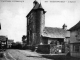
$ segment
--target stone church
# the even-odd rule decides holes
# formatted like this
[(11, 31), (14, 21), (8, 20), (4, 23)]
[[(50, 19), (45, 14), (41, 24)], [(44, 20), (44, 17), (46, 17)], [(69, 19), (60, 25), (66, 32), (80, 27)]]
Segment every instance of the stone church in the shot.
[(41, 4), (42, 3), (39, 3), (35, 0), (33, 3), (34, 5), (32, 9), (28, 14), (26, 17), (27, 17), (27, 44), (33, 46), (33, 45), (36, 46), (42, 44), (42, 45), (47, 44), (60, 44), (60, 45), (64, 43), (64, 42), (67, 43), (69, 42), (70, 32), (66, 30), (67, 27), (68, 26), (64, 24), (62, 28), (47, 27), (45, 27), (45, 15), (46, 11), (44, 10)]

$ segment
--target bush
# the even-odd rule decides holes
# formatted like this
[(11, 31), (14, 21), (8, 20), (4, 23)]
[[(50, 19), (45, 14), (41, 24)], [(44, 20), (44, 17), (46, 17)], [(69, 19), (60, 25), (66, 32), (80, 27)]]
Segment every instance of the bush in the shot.
[(16, 49), (22, 49), (22, 44), (20, 43), (14, 43), (11, 48)]
[(0, 57), (1, 59), (4, 55), (1, 51), (0, 53)]
[(35, 51), (35, 46), (31, 46), (31, 51)]

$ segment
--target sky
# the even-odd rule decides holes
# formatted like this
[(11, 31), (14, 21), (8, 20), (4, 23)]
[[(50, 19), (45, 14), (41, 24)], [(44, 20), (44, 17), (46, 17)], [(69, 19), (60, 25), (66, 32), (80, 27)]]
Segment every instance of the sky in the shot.
[[(29, 13), (33, 6), (33, 1), (35, 0), (0, 0), (0, 20), (1, 26), (0, 35), (4, 35), (8, 37), (8, 39), (14, 39), (15, 43), (16, 41), (20, 41), (21, 43), (22, 37), (22, 36), (27, 34), (26, 31), (27, 31), (26, 26), (27, 28), (27, 20), (26, 15)], [(41, 1), (42, 6), (45, 10), (46, 11), (45, 18), (45, 26), (48, 27), (57, 27), (62, 28), (62, 25), (65, 23), (67, 25), (67, 29), (69, 29), (77, 23), (80, 19), (80, 1), (78, 0), (36, 0), (40, 3)]]

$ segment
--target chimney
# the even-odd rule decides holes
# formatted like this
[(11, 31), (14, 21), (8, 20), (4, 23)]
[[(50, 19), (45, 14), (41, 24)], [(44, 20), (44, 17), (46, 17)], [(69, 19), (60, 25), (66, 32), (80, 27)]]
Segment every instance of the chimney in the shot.
[(61, 27), (65, 30), (67, 30), (67, 25), (65, 24)]

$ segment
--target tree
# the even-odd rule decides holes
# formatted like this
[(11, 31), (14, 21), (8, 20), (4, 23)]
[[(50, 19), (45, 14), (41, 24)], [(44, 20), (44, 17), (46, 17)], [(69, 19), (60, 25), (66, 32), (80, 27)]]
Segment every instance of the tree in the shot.
[(22, 42), (25, 43), (26, 43), (27, 39), (27, 36), (23, 35), (22, 38)]
[(12, 43), (12, 48), (15, 49), (22, 49), (22, 45), (21, 42), (14, 42), (16, 43)]

